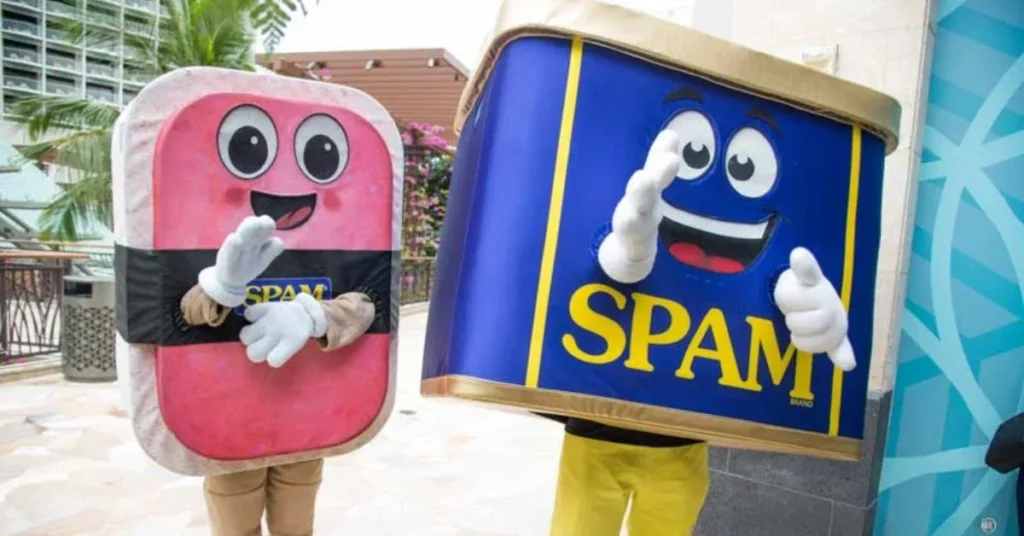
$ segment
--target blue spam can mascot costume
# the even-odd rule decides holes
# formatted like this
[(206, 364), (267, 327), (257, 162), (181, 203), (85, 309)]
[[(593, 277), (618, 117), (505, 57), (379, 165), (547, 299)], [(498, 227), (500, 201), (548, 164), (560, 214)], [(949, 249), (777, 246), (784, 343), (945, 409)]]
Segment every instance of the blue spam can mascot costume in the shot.
[(490, 47), (463, 95), (456, 126), (461, 133), (428, 326), (422, 383), (423, 394), (481, 401), (636, 431), (737, 447), (851, 460), (860, 456), (872, 340), (875, 283), (880, 235), (884, 156), (896, 148), (900, 107), (885, 94), (649, 16), (591, 0), (506, 0)]

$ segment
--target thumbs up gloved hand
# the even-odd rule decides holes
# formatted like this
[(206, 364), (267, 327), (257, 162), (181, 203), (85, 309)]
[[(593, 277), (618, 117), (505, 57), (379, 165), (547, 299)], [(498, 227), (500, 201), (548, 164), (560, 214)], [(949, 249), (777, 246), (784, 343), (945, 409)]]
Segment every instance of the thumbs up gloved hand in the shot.
[(244, 219), (235, 231), (227, 236), (217, 254), (215, 265), (202, 270), (199, 275), (199, 285), (208, 296), (223, 307), (233, 308), (243, 303), (247, 284), (264, 272), (269, 265), (284, 249), (284, 244), (280, 239), (272, 236), (277, 224), (268, 216), (251, 216)]
[(680, 164), (679, 139), (675, 131), (665, 130), (659, 134), (652, 145), (643, 168), (634, 173), (627, 184), (625, 193), (613, 212), (611, 227), (612, 231), (603, 241), (598, 250), (598, 260), (602, 269), (609, 278), (624, 284), (635, 283), (647, 277), (653, 268), (657, 247), (657, 230), (662, 219), (661, 208), (661, 193), (676, 176)]
[(834, 287), (824, 276), (814, 256), (806, 248), (796, 248), (790, 254), (790, 267), (780, 276), (774, 290), (775, 301), (785, 316), (787, 326), (791, 333), (791, 339), (796, 349), (811, 353), (826, 353), (836, 366), (845, 371), (851, 371), (856, 365), (855, 356), (847, 335), (848, 327), (847, 313)]

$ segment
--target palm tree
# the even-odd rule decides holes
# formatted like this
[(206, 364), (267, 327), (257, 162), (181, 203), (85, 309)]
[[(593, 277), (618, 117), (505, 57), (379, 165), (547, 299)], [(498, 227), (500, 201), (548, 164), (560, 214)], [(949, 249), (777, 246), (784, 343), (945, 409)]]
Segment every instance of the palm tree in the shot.
[[(264, 49), (269, 55), (283, 37), (285, 29), (290, 21), (294, 12), (299, 9), (304, 17), (307, 13), (307, 8), (304, 0), (260, 0), (253, 10), (252, 15), (255, 27), (262, 32)], [(317, 5), (319, 0), (314, 0)]]
[[(70, 186), (44, 209), (40, 221), (40, 235), (45, 238), (64, 240), (79, 240), (78, 232), (97, 220), (107, 225), (111, 223), (111, 185), (110, 152), (112, 127), (120, 112), (117, 106), (82, 98), (36, 97), (18, 101), (13, 108), (10, 121), (23, 124), (31, 144), (20, 149), (24, 158), (31, 161), (48, 160), (67, 170), (71, 174)], [(160, 0), (168, 15), (154, 24), (153, 35), (148, 38), (91, 26), (78, 22), (66, 25), (65, 30), (78, 40), (123, 42), (126, 54), (142, 59), (143, 67), (132, 73), (147, 76), (155, 76), (185, 66), (214, 66), (251, 71), (254, 67), (253, 47), (257, 36), (254, 20), (272, 21), (281, 19), (279, 11), (271, 17), (267, 4), (278, 0)], [(296, 7), (292, 0), (279, 0), (287, 6)]]

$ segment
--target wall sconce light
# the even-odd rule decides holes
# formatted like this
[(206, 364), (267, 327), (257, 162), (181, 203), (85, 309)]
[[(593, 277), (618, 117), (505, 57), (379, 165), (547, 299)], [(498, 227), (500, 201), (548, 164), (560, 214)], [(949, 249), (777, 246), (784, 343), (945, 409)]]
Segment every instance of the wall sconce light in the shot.
[(838, 68), (838, 44), (828, 45), (804, 48), (801, 52), (801, 62), (805, 65), (819, 70), (831, 75), (836, 75)]
[(381, 63), (380, 60), (374, 59), (370, 59), (372, 60), (368, 60), (363, 69), (368, 71), (378, 67), (380, 67)]

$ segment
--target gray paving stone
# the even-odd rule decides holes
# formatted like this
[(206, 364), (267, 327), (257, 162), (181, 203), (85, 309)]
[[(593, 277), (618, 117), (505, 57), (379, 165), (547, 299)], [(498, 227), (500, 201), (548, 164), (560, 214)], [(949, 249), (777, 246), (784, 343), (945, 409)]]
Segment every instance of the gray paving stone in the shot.
[(875, 504), (868, 508), (860, 508), (840, 503), (834, 503), (830, 536), (870, 536), (873, 532), (873, 528), (875, 509)]
[(695, 536), (829, 536), (832, 503), (827, 500), (751, 481), (731, 475), (715, 471), (712, 476), (711, 487)]
[(730, 454), (729, 448), (714, 447), (709, 450), (709, 465), (712, 470), (728, 471), (728, 461)]
[(885, 430), (888, 420), (891, 395), (887, 393), (883, 396), (870, 399), (866, 416), (864, 451), (861, 460), (857, 462), (843, 462), (800, 456), (735, 450), (730, 453), (728, 471), (757, 482), (762, 482), (783, 488), (856, 506), (863, 507), (873, 502), (877, 495), (877, 488), (884, 451)]

